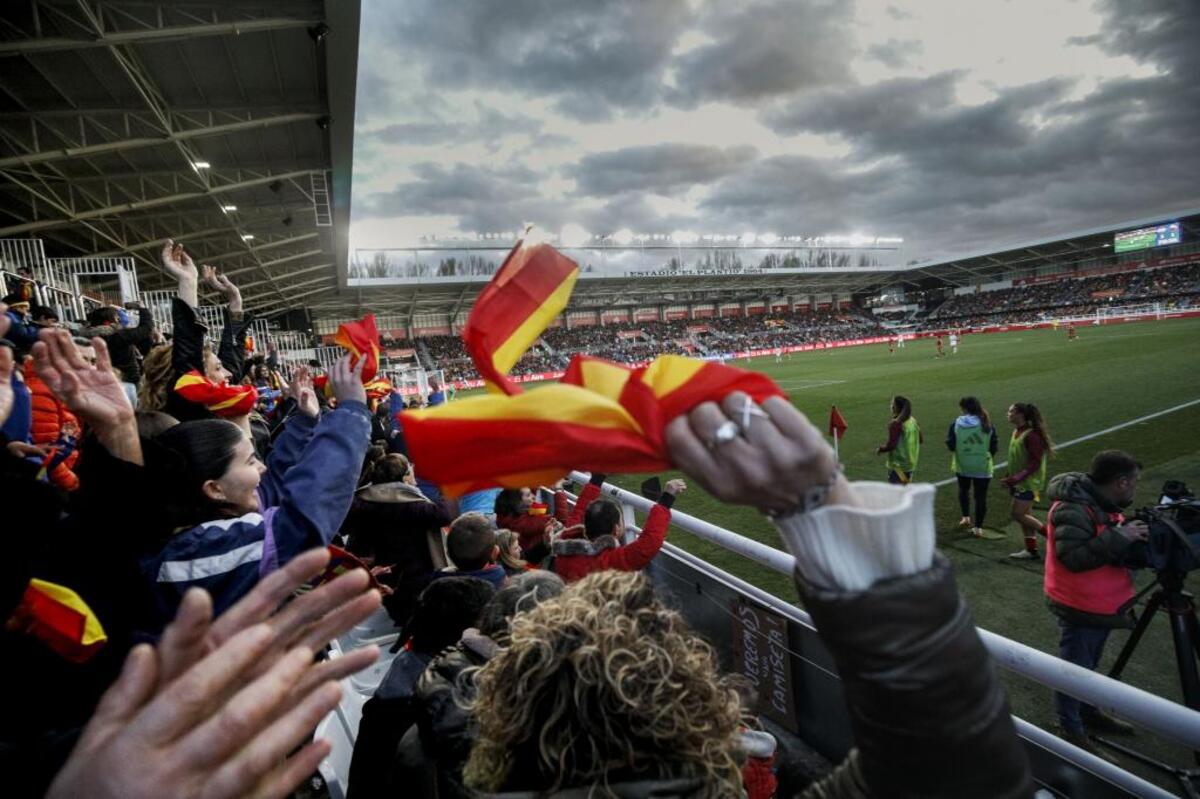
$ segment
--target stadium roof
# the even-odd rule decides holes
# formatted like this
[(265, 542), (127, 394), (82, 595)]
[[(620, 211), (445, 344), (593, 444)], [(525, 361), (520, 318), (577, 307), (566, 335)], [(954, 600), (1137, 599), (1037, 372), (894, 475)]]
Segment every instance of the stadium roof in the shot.
[(143, 289), (165, 284), (155, 251), (168, 236), (184, 242), (199, 262), (212, 260), (239, 278), (248, 306), (267, 311), (284, 310), (337, 289), (336, 262), (345, 261), (357, 54), (359, 2), (311, 0), (205, 0), (180, 4), (114, 0), (98, 3), (36, 0), (3, 4), (0, 21), (0, 237), (41, 237), (53, 255), (133, 256)]
[[(958, 286), (965, 286), (996, 281), (1008, 277), (1021, 277), (1035, 274), (1050, 267), (1060, 270), (1086, 266), (1099, 260), (1112, 260), (1114, 256), (1113, 245), (1115, 233), (1179, 221), (1184, 243), (1200, 240), (1200, 208), (1192, 208), (1084, 230), (1059, 237), (999, 247), (991, 251), (971, 253), (933, 263), (915, 266), (903, 275), (904, 281), (930, 287), (947, 283)], [(1126, 254), (1132, 260), (1150, 257), (1151, 249)]]

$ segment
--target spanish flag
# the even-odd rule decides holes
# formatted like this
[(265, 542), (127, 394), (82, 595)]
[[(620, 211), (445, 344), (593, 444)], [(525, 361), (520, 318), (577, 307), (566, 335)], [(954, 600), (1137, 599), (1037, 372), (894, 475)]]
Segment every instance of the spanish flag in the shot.
[(74, 663), (86, 663), (107, 641), (107, 636), (100, 622), (92, 610), (78, 594), (69, 588), (35, 578), (30, 580), (18, 605), (5, 625), (11, 630), (23, 632), (40, 640), (56, 653)]
[[(546, 245), (535, 245), (536, 258), (519, 243), (474, 307), (464, 337), (477, 367), (494, 393), (428, 409), (400, 413), (410, 454), (424, 478), (438, 484), (450, 497), (492, 486), (516, 487), (552, 482), (573, 468), (610, 473), (657, 472), (671, 467), (663, 435), (668, 422), (705, 401), (719, 401), (733, 391), (744, 391), (757, 402), (783, 393), (766, 375), (678, 356), (662, 356), (637, 369), (598, 358), (577, 355), (561, 381), (522, 393), (505, 375), (565, 305), (577, 274), (572, 263)], [(511, 295), (515, 269), (524, 286), (541, 286), (540, 296), (523, 289)], [(533, 296), (544, 297), (541, 306), (530, 301)]]
[(507, 394), (521, 394), (521, 387), (507, 379), (507, 374), (525, 352), (566, 306), (579, 273), (579, 266), (546, 243), (526, 245), (523, 240), (517, 243), (493, 278), (478, 297), (462, 334), (466, 348), (490, 391)]
[(344, 348), (353, 356), (352, 366), (356, 365), (359, 357), (366, 357), (367, 361), (362, 374), (364, 384), (370, 383), (377, 373), (379, 362), (379, 337), (374, 314), (368, 314), (361, 320), (340, 325), (334, 339), (334, 343)]
[(251, 386), (222, 384), (218, 386), (197, 370), (192, 370), (179, 378), (175, 385), (175, 391), (188, 401), (204, 405), (214, 415), (223, 418), (228, 418), (244, 416), (252, 411), (258, 399), (257, 389)]

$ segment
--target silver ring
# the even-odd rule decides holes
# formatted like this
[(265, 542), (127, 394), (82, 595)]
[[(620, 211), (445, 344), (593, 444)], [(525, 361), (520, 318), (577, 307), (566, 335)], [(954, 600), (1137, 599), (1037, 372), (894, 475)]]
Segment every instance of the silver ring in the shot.
[(737, 423), (731, 420), (726, 420), (717, 428), (709, 445), (710, 449), (732, 441), (739, 437), (741, 433), (741, 429)]

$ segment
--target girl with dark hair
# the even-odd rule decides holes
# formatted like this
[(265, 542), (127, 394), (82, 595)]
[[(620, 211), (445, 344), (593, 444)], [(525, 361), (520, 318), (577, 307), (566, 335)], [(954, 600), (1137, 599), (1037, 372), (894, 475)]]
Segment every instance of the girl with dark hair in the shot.
[(1044, 418), (1037, 406), (1031, 403), (1015, 403), (1008, 408), (1007, 419), (1014, 427), (1008, 450), (1008, 475), (1003, 481), (1013, 497), (1011, 515), (1023, 530), (1024, 548), (1009, 555), (1012, 559), (1025, 560), (1041, 559), (1036, 537), (1044, 534), (1044, 524), (1030, 513), (1033, 504), (1047, 485), (1047, 461), (1055, 452)]
[[(946, 438), (946, 445), (952, 453), (951, 469), (956, 475), (961, 513), (960, 526), (970, 528), (973, 536), (981, 538), (986, 537), (983, 528), (983, 521), (986, 515), (987, 490), (994, 470), (994, 456), (998, 449), (998, 437), (987, 412), (976, 397), (969, 396), (961, 398), (959, 406), (962, 414), (950, 425)], [(973, 518), (970, 511), (970, 499), (973, 492), (975, 503), (975, 512)]]
[(917, 422), (912, 415), (912, 407), (909, 399), (897, 394), (892, 400), (890, 406), (892, 418), (888, 426), (888, 441), (876, 450), (876, 455), (887, 453), (888, 483), (905, 485), (910, 483), (918, 462), (920, 446), (923, 442), (923, 435)]
[(370, 417), (361, 380), (362, 358), (353, 370), (348, 356), (330, 370), (330, 383), (340, 407), (318, 421), (318, 403), (306, 370), (298, 370), (293, 386), (300, 412), (288, 422), (265, 465), (257, 458), (252, 441), (236, 424), (220, 419), (192, 420), (175, 426), (157, 436), (163, 462), (158, 471), (169, 479), (164, 492), (173, 534), (158, 553), (141, 561), (142, 572), (154, 588), (161, 622), (172, 618), (185, 592), (194, 585), (205, 588), (213, 597), (214, 613), (221, 613), (252, 589), (259, 580), (309, 547), (327, 545), (342, 524), (353, 497), (361, 463), (368, 445)]

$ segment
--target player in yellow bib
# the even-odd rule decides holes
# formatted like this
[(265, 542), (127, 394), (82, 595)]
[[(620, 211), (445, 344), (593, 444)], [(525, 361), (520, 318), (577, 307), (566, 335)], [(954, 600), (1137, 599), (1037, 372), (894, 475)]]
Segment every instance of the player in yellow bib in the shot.
[[(946, 438), (946, 445), (952, 453), (951, 468), (956, 477), (961, 514), (960, 526), (970, 528), (972, 535), (978, 538), (990, 537), (982, 528), (987, 509), (987, 493), (994, 469), (994, 457), (998, 449), (998, 436), (988, 414), (976, 397), (968, 396), (960, 399), (959, 407), (962, 413), (949, 427)], [(974, 517), (971, 513), (970, 501), (973, 493), (975, 504)]]
[(890, 408), (893, 417), (888, 426), (888, 438), (885, 444), (877, 448), (876, 454), (887, 454), (888, 482), (894, 484), (910, 484), (918, 462), (920, 449), (923, 439), (918, 423), (912, 415), (911, 401), (905, 397), (897, 395), (892, 400)]
[(1047, 481), (1047, 461), (1053, 454), (1053, 445), (1040, 410), (1031, 403), (1014, 403), (1008, 410), (1007, 418), (1014, 428), (1008, 450), (1008, 475), (1003, 481), (1012, 496), (1012, 519), (1018, 522), (1023, 532), (1024, 548), (1009, 555), (1015, 559), (1041, 559), (1036, 537), (1044, 534), (1044, 524), (1030, 513), (1033, 503), (1045, 489)]

